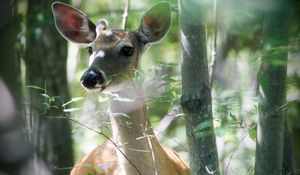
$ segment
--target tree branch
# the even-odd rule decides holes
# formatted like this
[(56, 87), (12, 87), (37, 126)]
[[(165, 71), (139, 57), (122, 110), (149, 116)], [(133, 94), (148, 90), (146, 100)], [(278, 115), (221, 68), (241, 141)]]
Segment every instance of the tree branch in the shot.
[(126, 0), (126, 5), (125, 3), (124, 11), (122, 17), (122, 22), (121, 29), (125, 29), (126, 28), (126, 24), (128, 13), (129, 8), (130, 4), (130, 0)]

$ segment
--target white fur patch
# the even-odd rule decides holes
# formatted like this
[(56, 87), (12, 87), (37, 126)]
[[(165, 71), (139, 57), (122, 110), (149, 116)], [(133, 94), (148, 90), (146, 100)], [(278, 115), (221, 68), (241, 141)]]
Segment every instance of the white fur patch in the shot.
[(89, 65), (90, 67), (93, 62), (94, 62), (95, 58), (99, 57), (102, 58), (105, 56), (105, 52), (102, 50), (101, 50), (97, 52), (97, 55), (94, 51), (92, 54), (89, 59)]
[(93, 53), (92, 54), (89, 59), (89, 64), (88, 64), (90, 67), (93, 62), (95, 58), (95, 52)]
[(103, 58), (105, 56), (105, 52), (102, 50), (101, 50), (96, 54), (96, 58), (97, 57)]
[(103, 32), (104, 35), (109, 36), (113, 34), (111, 30), (107, 30)]

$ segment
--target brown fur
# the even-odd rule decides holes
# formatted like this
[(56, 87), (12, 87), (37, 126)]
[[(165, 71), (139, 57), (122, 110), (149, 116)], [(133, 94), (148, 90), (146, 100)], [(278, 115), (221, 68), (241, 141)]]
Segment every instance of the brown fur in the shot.
[[(116, 147), (110, 142), (108, 141), (94, 149), (91, 153), (87, 155), (83, 158), (76, 164), (72, 170), (71, 175), (85, 175), (89, 174), (94, 175), (120, 175), (120, 167), (117, 160)], [(167, 147), (157, 145), (160, 151), (161, 160), (160, 165), (163, 167), (170, 167), (158, 173), (160, 175), (190, 175), (189, 166), (183, 161), (180, 158), (175, 151)]]

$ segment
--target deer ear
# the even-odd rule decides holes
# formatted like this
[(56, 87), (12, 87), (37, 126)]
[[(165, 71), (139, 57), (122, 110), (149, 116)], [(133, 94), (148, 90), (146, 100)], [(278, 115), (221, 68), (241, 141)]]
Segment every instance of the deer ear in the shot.
[(101, 19), (97, 21), (96, 26), (96, 32), (98, 36), (101, 32), (102, 32), (106, 30), (108, 26), (108, 23), (106, 19)]
[(90, 43), (95, 40), (96, 36), (95, 26), (87, 17), (84, 13), (66, 4), (59, 2), (54, 2), (52, 5), (52, 10), (55, 22), (56, 27), (60, 34), (66, 39), (72, 42), (82, 44), (86, 44)]
[(168, 31), (170, 27), (171, 21), (171, 12), (169, 4), (166, 2), (161, 2), (153, 7), (144, 14), (142, 18), (140, 26), (138, 30), (138, 32), (142, 37), (143, 42), (148, 43), (156, 42), (160, 40)]

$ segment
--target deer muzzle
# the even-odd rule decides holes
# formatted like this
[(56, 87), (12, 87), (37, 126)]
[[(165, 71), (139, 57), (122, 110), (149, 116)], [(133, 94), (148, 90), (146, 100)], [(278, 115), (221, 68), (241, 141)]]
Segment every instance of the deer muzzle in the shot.
[(90, 69), (85, 72), (84, 73), (81, 78), (81, 84), (87, 91), (92, 92), (97, 92), (102, 91), (110, 84), (106, 77), (105, 73), (100, 70), (90, 70)]

